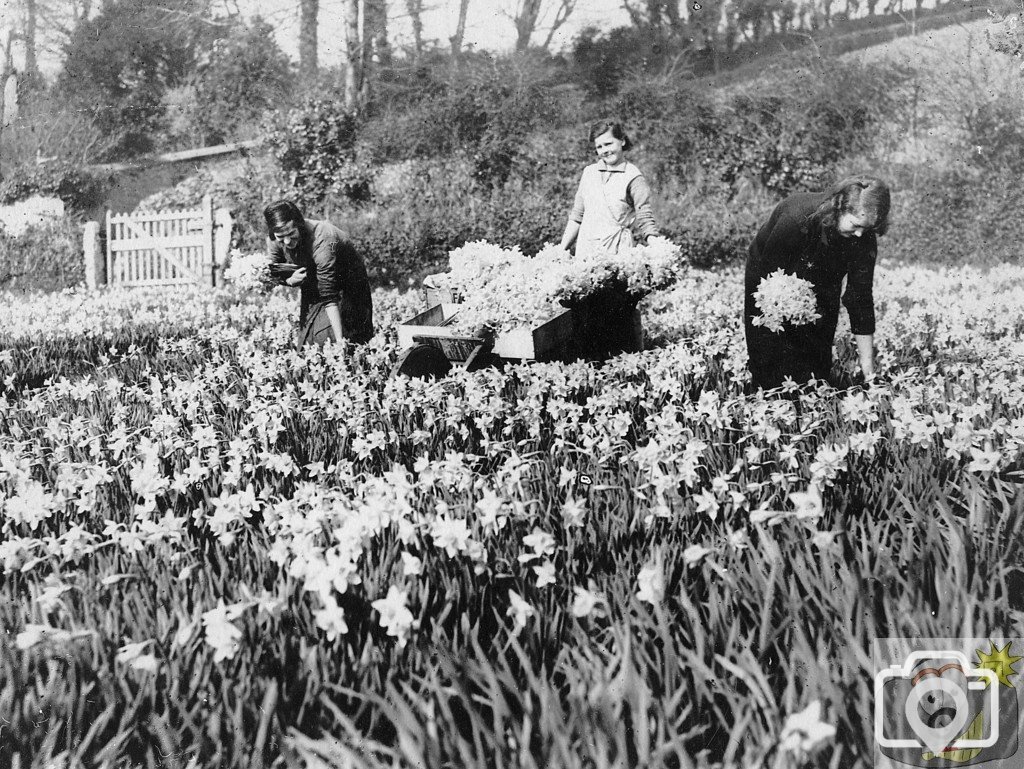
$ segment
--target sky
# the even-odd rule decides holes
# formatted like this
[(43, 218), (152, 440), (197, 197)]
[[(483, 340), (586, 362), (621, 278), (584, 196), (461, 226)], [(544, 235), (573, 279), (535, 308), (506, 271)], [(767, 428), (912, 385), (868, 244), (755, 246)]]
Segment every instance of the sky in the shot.
[[(470, 0), (464, 42), (467, 46), (496, 51), (511, 49), (515, 41), (515, 31), (511, 16), (517, 0)], [(551, 44), (552, 51), (557, 51), (570, 45), (573, 38), (581, 29), (592, 25), (606, 30), (629, 23), (620, 0), (577, 0), (576, 7), (566, 24), (558, 30)], [(275, 25), (278, 32), (278, 41), (287, 54), (297, 59), (298, 0), (239, 0), (239, 6), (247, 17), (258, 13)], [(319, 55), (320, 63), (328, 66), (340, 62), (344, 0), (320, 0)], [(424, 38), (443, 41), (446, 46), (448, 37), (455, 32), (459, 3), (455, 0), (424, 0)], [(389, 0), (389, 33), (396, 46), (412, 43), (412, 31), (404, 0)], [(532, 42), (542, 43), (553, 19), (559, 0), (546, 0), (538, 32)]]

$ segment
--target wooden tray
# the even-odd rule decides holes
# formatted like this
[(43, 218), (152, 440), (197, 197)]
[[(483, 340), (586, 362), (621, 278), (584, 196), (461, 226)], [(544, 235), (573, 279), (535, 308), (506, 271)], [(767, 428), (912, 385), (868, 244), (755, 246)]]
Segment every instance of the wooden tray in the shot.
[[(565, 310), (536, 326), (523, 326), (498, 334), (495, 338), (492, 354), (509, 359), (551, 361), (556, 360), (571, 360), (578, 356), (578, 347), (572, 310)], [(452, 322), (459, 308), (458, 304), (440, 303), (397, 326), (399, 345), (404, 348), (421, 343), (430, 344), (440, 348), (450, 360), (462, 360), (484, 340), (461, 333), (446, 325)]]

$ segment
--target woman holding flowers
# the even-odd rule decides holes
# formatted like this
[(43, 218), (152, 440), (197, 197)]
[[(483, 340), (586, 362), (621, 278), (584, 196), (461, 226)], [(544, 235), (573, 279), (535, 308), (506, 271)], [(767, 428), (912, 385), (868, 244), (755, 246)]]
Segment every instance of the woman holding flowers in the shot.
[(293, 201), (279, 200), (267, 206), (264, 213), (269, 235), (267, 246), (269, 256), (273, 264), (290, 263), (298, 266), (289, 276), (277, 279), (282, 284), (301, 288), (298, 343), (302, 345), (346, 341), (357, 344), (365, 343), (373, 336), (372, 303), (369, 282), (363, 260), (343, 232), (326, 221), (306, 220)]
[(561, 249), (569, 250), (575, 241), (577, 256), (588, 256), (596, 252), (618, 253), (634, 245), (633, 228), (637, 230), (642, 241), (659, 232), (651, 209), (649, 185), (637, 167), (625, 160), (625, 153), (632, 145), (620, 123), (603, 119), (592, 125), (589, 134), (589, 140), (593, 145), (600, 160), (584, 169), (565, 231), (560, 242)]
[[(756, 386), (767, 388), (780, 386), (788, 377), (797, 383), (829, 378), (840, 302), (846, 306), (858, 351), (861, 371), (867, 379), (874, 375), (873, 340), (875, 325), (873, 294), (873, 275), (877, 252), (877, 237), (887, 231), (891, 195), (886, 185), (875, 177), (860, 175), (843, 180), (825, 193), (796, 193), (779, 203), (750, 246), (745, 269), (745, 329), (750, 371)], [(767, 320), (766, 307), (779, 304), (770, 278), (793, 276), (807, 282), (817, 311), (803, 316), (804, 324), (788, 322), (775, 325)]]

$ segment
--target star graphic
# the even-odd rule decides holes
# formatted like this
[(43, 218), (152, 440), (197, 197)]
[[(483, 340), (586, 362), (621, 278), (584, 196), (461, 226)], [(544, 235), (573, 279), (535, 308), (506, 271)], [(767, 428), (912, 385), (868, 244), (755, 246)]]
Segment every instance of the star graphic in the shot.
[(1024, 657), (1011, 655), (1009, 642), (1001, 650), (990, 640), (990, 650), (987, 654), (980, 649), (975, 650), (981, 662), (976, 666), (980, 669), (988, 669), (993, 671), (997, 676), (1001, 684), (1012, 688), (1013, 684), (1010, 680), (1010, 676), (1020, 673), (1011, 666)]

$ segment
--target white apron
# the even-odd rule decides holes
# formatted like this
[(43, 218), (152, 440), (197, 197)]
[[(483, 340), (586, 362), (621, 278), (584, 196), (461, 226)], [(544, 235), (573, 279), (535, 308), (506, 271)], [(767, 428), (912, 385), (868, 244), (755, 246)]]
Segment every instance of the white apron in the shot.
[(603, 163), (599, 162), (586, 167), (581, 177), (580, 188), (584, 202), (584, 213), (578, 234), (575, 252), (577, 256), (589, 256), (599, 251), (615, 253), (633, 246), (634, 241), (630, 227), (636, 213), (627, 199), (628, 183), (642, 174), (637, 167), (628, 162), (624, 164), (624, 170), (602, 173)]

